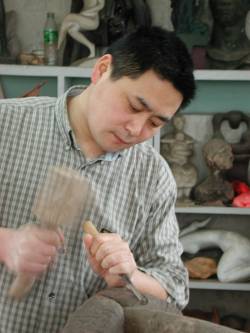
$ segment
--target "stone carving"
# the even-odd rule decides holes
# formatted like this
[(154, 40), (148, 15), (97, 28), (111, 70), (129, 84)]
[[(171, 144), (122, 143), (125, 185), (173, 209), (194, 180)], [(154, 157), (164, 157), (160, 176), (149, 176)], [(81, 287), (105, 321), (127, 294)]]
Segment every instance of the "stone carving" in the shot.
[(194, 333), (198, 332), (205, 333), (233, 333), (238, 331), (222, 326), (202, 320), (184, 316), (172, 305), (165, 301), (160, 300), (146, 294), (147, 304), (141, 304), (127, 288), (114, 288), (104, 290), (89, 299), (74, 312), (70, 316), (68, 321), (61, 333), (99, 333), (103, 332), (116, 333), (150, 333), (154, 332), (161, 333), (167, 332), (172, 333), (180, 332), (185, 333)]
[(207, 63), (209, 68), (222, 69), (239, 69), (250, 68), (250, 42), (247, 36), (245, 27), (247, 14), (250, 9), (250, 0), (209, 0), (213, 20), (211, 38), (208, 46), (207, 47)]
[(227, 121), (230, 127), (227, 131), (233, 133), (233, 131), (238, 130), (241, 125), (245, 125), (245, 129), (242, 133), (240, 139), (236, 142), (231, 144), (232, 150), (234, 157), (233, 166), (226, 173), (228, 179), (233, 181), (234, 180), (239, 180), (249, 184), (250, 185), (250, 129), (250, 117), (244, 113), (240, 111), (230, 111), (226, 113), (220, 113), (216, 114), (213, 118), (213, 127), (215, 136), (225, 139), (222, 132), (222, 124)]
[(231, 168), (233, 160), (233, 155), (231, 145), (224, 140), (219, 138), (212, 138), (203, 148), (203, 152), (204, 158), (209, 169), (210, 169), (210, 173), (206, 179), (201, 183), (195, 187), (194, 191), (194, 195), (195, 199), (199, 204), (214, 205), (221, 205), (228, 204), (233, 199), (234, 193), (232, 184), (224, 179), (222, 172)]
[(187, 135), (184, 131), (185, 120), (184, 116), (180, 115), (176, 115), (173, 119), (173, 133), (165, 135), (161, 140), (161, 153), (168, 162), (170, 166), (176, 181), (178, 190), (177, 197), (177, 205), (191, 205), (193, 204), (190, 198), (190, 193), (197, 181), (198, 175), (197, 171), (191, 160), (193, 154), (193, 150), (194, 140), (191, 136)]

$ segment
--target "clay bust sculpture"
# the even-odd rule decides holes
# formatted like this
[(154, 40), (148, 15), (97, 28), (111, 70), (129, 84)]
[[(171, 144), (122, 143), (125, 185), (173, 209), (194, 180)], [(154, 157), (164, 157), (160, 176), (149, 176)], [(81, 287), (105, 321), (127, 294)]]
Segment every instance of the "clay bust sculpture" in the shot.
[(191, 205), (190, 194), (191, 190), (196, 183), (198, 175), (196, 169), (190, 160), (193, 154), (193, 148), (194, 140), (191, 136), (187, 135), (184, 131), (185, 119), (182, 115), (176, 115), (173, 119), (173, 133), (168, 134), (161, 139), (161, 153), (168, 162), (170, 166), (176, 181), (178, 190), (177, 195), (177, 204), (182, 205)]
[(250, 240), (236, 232), (221, 230), (206, 230), (204, 231), (198, 231), (185, 235), (180, 238), (182, 244), (185, 252), (194, 254), (203, 249), (214, 247), (219, 247), (223, 252), (217, 267), (217, 273), (218, 279), (222, 282), (231, 282), (246, 281), (250, 280)]
[[(95, 45), (89, 40), (84, 36), (84, 31), (91, 31), (96, 29), (99, 25), (99, 11), (103, 8), (105, 4), (105, 0), (85, 0), (82, 10), (78, 14), (72, 13), (68, 14), (64, 19), (61, 26), (59, 34), (58, 48), (60, 48), (68, 33), (71, 37), (85, 46), (89, 49), (89, 54), (88, 58), (95, 58)], [(85, 60), (83, 59), (81, 62)]]
[(250, 9), (250, 0), (210, 0), (210, 7), (213, 19), (213, 24), (211, 38), (207, 50), (208, 68), (229, 69), (239, 69), (250, 68), (250, 42), (246, 33), (246, 18), (247, 14)]
[(214, 205), (221, 205), (228, 204), (232, 199), (234, 195), (232, 184), (224, 179), (222, 172), (231, 168), (233, 164), (233, 155), (231, 145), (224, 140), (216, 137), (210, 140), (203, 148), (203, 152), (204, 158), (209, 169), (210, 169), (210, 173), (206, 179), (202, 183), (195, 187), (194, 191), (194, 195), (195, 199), (199, 204)]

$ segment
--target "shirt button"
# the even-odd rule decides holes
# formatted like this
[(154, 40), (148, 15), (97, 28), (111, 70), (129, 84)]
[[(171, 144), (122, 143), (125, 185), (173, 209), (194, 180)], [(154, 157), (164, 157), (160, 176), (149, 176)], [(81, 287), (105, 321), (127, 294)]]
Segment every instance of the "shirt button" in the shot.
[(48, 296), (50, 302), (51, 301), (52, 302), (55, 298), (56, 296), (54, 292), (50, 292)]

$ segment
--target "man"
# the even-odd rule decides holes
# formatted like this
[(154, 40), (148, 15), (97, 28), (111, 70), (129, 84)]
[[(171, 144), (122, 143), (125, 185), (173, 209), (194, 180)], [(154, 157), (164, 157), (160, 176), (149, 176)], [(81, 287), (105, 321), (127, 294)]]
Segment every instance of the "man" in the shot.
[[(0, 328), (5, 333), (58, 332), (64, 325), (69, 315), (90, 296), (106, 286), (114, 287), (122, 284), (120, 274), (127, 274), (138, 290), (175, 304), (181, 309), (188, 301), (187, 274), (180, 259), (181, 249), (178, 239), (178, 228), (174, 212), (176, 186), (166, 162), (148, 143), (141, 143), (151, 138), (179, 109), (187, 104), (194, 95), (194, 82), (192, 63), (184, 44), (172, 33), (156, 27), (148, 29), (140, 29), (115, 42), (97, 62), (93, 69), (90, 85), (86, 88), (74, 87), (57, 99), (45, 97), (2, 101), (0, 111), (0, 189), (0, 210), (1, 226), (0, 233), (1, 285), (0, 310), (1, 315)], [(103, 233), (94, 238), (85, 234), (83, 247), (81, 230), (64, 229), (53, 232), (39, 228), (31, 210), (34, 197), (48, 170), (51, 165), (67, 166), (77, 170), (88, 179), (95, 193), (95, 199), (82, 218), (92, 220), (98, 230), (105, 229), (112, 233)], [(8, 290), (13, 277), (11, 272), (28, 274), (39, 277), (28, 296), (19, 302), (8, 298)], [(57, 252), (63, 240), (66, 245), (66, 253)], [(31, 226), (17, 229), (28, 222)]]

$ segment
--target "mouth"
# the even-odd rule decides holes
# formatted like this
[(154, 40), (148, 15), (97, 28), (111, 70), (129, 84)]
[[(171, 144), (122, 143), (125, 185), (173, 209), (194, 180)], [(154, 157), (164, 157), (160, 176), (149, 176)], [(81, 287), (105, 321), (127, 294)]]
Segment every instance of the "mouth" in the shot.
[(113, 134), (113, 135), (115, 139), (115, 141), (119, 144), (126, 145), (130, 145), (131, 143), (125, 141), (119, 136), (114, 133)]

